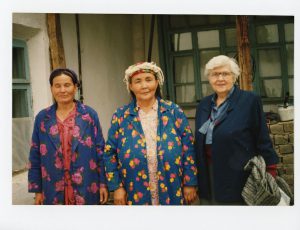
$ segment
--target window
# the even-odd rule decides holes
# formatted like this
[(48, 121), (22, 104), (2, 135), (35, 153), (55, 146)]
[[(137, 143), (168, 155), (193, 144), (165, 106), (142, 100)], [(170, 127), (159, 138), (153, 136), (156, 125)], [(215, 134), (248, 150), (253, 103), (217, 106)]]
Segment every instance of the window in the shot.
[(250, 31), (254, 36), (250, 36), (250, 41), (253, 56), (254, 55), (257, 68), (255, 74), (255, 89), (261, 96), (264, 102), (273, 103), (282, 102), (283, 98), (287, 92), (293, 97), (294, 93), (294, 73), (293, 69), (294, 57), (294, 28), (293, 17), (274, 17), (256, 16), (251, 18)]
[(167, 66), (166, 75), (171, 77), (167, 77), (168, 90), (170, 99), (181, 105), (193, 106), (203, 97), (213, 93), (207, 78), (204, 77), (204, 67), (208, 60), (214, 56), (224, 53), (233, 56), (236, 52), (236, 40), (235, 17), (227, 16), (192, 15), (172, 15), (170, 16), (162, 16), (159, 21), (167, 28), (163, 28), (164, 34), (167, 38), (167, 44), (163, 45), (170, 48), (166, 50)]
[(30, 82), (29, 77), (28, 60), (28, 56), (26, 43), (24, 41), (13, 39), (13, 67), (12, 84), (13, 82), (12, 89), (13, 109), (12, 114), (13, 118), (31, 117), (31, 103)]
[[(160, 59), (166, 75), (167, 91), (167, 98), (171, 99), (182, 106), (195, 106), (197, 101), (213, 92), (208, 82), (203, 73), (205, 65), (213, 56), (224, 54), (234, 58), (237, 54), (236, 17), (223, 15), (171, 15), (159, 17), (160, 36), (161, 48), (165, 51), (160, 53)], [(282, 100), (286, 92), (293, 96), (294, 74), (293, 70), (294, 56), (294, 28), (293, 17), (277, 16), (273, 17), (257, 16), (249, 16), (249, 37), (252, 60), (254, 69), (254, 77), (253, 86), (255, 91), (260, 95), (265, 103), (277, 103)]]

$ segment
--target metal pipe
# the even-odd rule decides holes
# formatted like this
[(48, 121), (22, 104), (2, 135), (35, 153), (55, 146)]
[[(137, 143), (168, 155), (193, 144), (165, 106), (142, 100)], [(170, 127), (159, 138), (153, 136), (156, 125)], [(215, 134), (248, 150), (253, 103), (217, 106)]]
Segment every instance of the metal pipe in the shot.
[(152, 15), (151, 20), (150, 33), (149, 42), (148, 53), (148, 57), (147, 61), (150, 62), (151, 62), (152, 49), (153, 43), (154, 28), (155, 24), (155, 15)]
[(84, 99), (83, 95), (82, 80), (82, 78), (81, 57), (81, 53), (80, 36), (79, 19), (79, 15), (77, 14), (75, 14), (76, 24), (76, 28), (77, 42), (78, 58), (78, 74), (80, 85), (78, 89), (79, 91), (80, 96), (80, 100), (82, 103)]

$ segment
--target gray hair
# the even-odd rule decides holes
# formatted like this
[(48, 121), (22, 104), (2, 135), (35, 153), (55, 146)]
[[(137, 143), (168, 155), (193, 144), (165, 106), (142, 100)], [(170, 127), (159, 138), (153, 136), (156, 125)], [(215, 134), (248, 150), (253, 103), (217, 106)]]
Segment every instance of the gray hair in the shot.
[(210, 73), (214, 68), (226, 66), (230, 67), (232, 74), (233, 72), (234, 80), (235, 83), (240, 75), (240, 69), (238, 65), (236, 60), (227, 56), (223, 55), (218, 55), (220, 56), (216, 56), (210, 59), (205, 66), (204, 74), (207, 79)]

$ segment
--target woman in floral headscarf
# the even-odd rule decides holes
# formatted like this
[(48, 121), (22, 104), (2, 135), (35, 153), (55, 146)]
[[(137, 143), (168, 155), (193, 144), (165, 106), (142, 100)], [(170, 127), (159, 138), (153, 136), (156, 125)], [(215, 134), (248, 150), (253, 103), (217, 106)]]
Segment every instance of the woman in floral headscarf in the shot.
[(143, 205), (147, 204), (151, 205), (170, 205), (189, 204), (196, 199), (197, 171), (194, 159), (194, 155), (193, 138), (189, 124), (182, 110), (174, 103), (161, 99), (161, 89), (164, 79), (161, 69), (153, 63), (143, 62), (131, 66), (126, 70), (124, 80), (132, 97), (131, 103), (120, 108), (113, 114), (110, 128), (108, 134), (108, 138), (105, 149), (104, 159), (109, 190), (114, 192), (114, 204), (122, 205), (129, 204)]
[(108, 198), (108, 194), (102, 157), (104, 146), (104, 141), (98, 117), (96, 111), (74, 99), (79, 84), (76, 73), (69, 69), (56, 69), (51, 74), (49, 79), (52, 94), (56, 102), (50, 107), (41, 111), (36, 117), (32, 138), (32, 142), (29, 159), (29, 171), (28, 175), (29, 187), (29, 192), (35, 193), (35, 204), (60, 204), (71, 205), (94, 204), (105, 204)]

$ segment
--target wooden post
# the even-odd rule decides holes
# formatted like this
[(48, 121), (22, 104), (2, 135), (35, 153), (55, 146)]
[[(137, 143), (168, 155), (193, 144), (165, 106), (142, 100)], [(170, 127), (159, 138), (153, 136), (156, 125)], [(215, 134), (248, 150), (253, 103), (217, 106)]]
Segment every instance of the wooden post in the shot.
[(236, 19), (237, 40), (237, 44), (238, 60), (241, 71), (241, 74), (239, 80), (240, 88), (244, 90), (248, 90), (251, 91), (253, 90), (252, 83), (252, 78), (251, 59), (250, 46), (248, 36), (248, 16), (237, 16)]
[(60, 18), (59, 14), (54, 14), (50, 13), (52, 14), (47, 14), (47, 27), (49, 39), (50, 62), (51, 66), (51, 70), (58, 68), (64, 68), (66, 67), (64, 51), (62, 37), (61, 31)]

